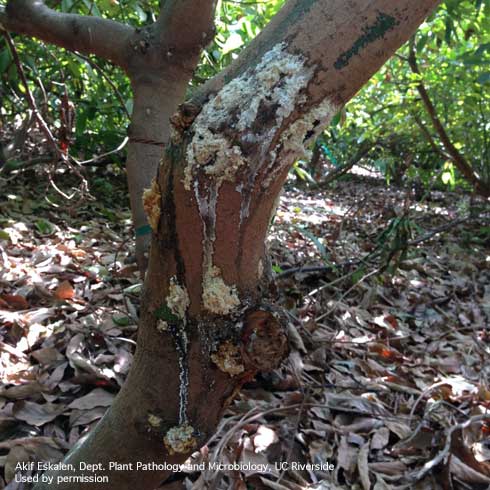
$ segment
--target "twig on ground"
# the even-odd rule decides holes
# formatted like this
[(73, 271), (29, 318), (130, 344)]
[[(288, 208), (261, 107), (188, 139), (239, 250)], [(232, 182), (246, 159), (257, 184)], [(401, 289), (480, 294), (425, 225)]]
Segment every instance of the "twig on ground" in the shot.
[(377, 268), (372, 271), (366, 274), (353, 285), (349, 289), (343, 293), (339, 299), (335, 300), (335, 305), (326, 312), (316, 318), (315, 317), (315, 322), (321, 321), (324, 318), (330, 315), (336, 308), (339, 302), (347, 296), (354, 289), (360, 284), (370, 277), (380, 272), (382, 268)]
[(442, 462), (448, 457), (451, 446), (452, 434), (456, 431), (465, 429), (473, 424), (487, 420), (490, 420), (490, 414), (475, 415), (464, 422), (455, 425), (446, 430), (446, 441), (443, 449), (432, 459), (423, 465), (422, 469), (407, 475), (408, 480), (413, 483), (418, 481), (425, 477), (432, 469)]
[(409, 416), (408, 425), (411, 426), (411, 423), (416, 409), (418, 405), (423, 399), (423, 398), (433, 390), (444, 385), (448, 385), (448, 381), (440, 381), (431, 385), (425, 389), (423, 391), (419, 396), (413, 405), (410, 411)]
[[(373, 259), (378, 258), (382, 251), (377, 250), (368, 254), (360, 259), (351, 259), (339, 264), (331, 264), (323, 266), (295, 267), (284, 271), (276, 275), (274, 279), (281, 279), (297, 273), (316, 273), (327, 272), (334, 269), (342, 269), (348, 267), (359, 265)], [(435, 228), (427, 233), (419, 237), (407, 242), (407, 246), (414, 246), (419, 244), (432, 238), (438, 234), (449, 230), (461, 224), (480, 219), (486, 219), (483, 217), (474, 217), (466, 216), (454, 220)], [(330, 284), (328, 284), (323, 287), (326, 287)]]

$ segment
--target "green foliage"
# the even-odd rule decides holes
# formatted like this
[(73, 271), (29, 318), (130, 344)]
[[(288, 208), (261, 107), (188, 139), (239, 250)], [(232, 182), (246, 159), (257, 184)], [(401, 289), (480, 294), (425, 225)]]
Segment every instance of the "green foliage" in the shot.
[(219, 0), (217, 8), (216, 25), (216, 35), (210, 46), (204, 51), (200, 65), (192, 81), (193, 88), (219, 72), (236, 58), (241, 50), (255, 37), (278, 11), (285, 0), (273, 0), (258, 2), (246, 0), (240, 1), (227, 1)]

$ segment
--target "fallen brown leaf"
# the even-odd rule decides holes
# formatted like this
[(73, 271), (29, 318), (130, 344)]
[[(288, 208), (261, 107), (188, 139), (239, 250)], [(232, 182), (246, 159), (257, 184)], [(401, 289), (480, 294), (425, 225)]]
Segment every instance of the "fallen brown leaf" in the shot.
[(70, 282), (66, 280), (59, 284), (54, 293), (55, 298), (59, 299), (60, 300), (69, 300), (73, 298), (75, 294), (75, 292)]

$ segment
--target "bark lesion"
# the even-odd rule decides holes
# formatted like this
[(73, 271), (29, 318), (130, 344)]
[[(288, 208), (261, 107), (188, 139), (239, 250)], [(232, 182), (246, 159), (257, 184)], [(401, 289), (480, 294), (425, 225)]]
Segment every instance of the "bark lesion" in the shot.
[(263, 303), (248, 308), (243, 313), (240, 319), (236, 320), (239, 330), (218, 343), (210, 357), (214, 364), (223, 372), (227, 373), (234, 378), (239, 375), (241, 380), (249, 379), (259, 372), (268, 372), (276, 369), (289, 353), (287, 330), (288, 320), (284, 310), (272, 304)]
[(158, 225), (160, 220), (161, 206), (161, 198), (162, 198), (159, 187), (157, 182), (154, 178), (152, 181), (151, 187), (143, 191), (143, 206), (145, 211), (147, 215), (148, 221), (150, 225), (154, 232), (158, 232)]
[(220, 344), (216, 352), (212, 353), (210, 357), (214, 364), (223, 372), (228, 374), (232, 377), (242, 374), (245, 370), (241, 357), (240, 348), (230, 340), (227, 340)]
[(196, 448), (198, 443), (196, 437), (198, 434), (192, 426), (188, 424), (182, 424), (168, 430), (164, 437), (164, 445), (170, 455), (179, 454), (186, 454), (191, 452)]

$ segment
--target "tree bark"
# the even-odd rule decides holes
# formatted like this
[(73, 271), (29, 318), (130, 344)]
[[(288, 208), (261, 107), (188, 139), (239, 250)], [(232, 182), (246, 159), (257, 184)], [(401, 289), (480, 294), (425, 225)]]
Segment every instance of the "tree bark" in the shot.
[(150, 188), (151, 184), (163, 155), (165, 146), (170, 136), (170, 118), (176, 111), (179, 103), (184, 96), (185, 84), (171, 85), (170, 81), (150, 78), (133, 84), (134, 101), (129, 136), (126, 165), (128, 185), (133, 223), (135, 231), (136, 245), (135, 253), (138, 265), (140, 271), (146, 271), (148, 261), (147, 255), (151, 238), (152, 229), (148, 222), (142, 199), (144, 189)]
[(127, 48), (130, 39), (136, 33), (133, 28), (107, 19), (71, 14), (60, 13), (49, 8), (42, 2), (38, 0), (10, 0), (6, 8), (0, 6), (0, 29), (16, 32), (41, 39), (73, 51), (78, 51), (85, 54), (94, 54), (114, 62), (123, 68), (127, 66), (130, 52)]
[[(137, 351), (129, 377), (110, 410), (89, 437), (71, 451), (65, 462), (74, 463), (75, 473), (69, 469), (50, 473), (56, 478), (92, 473), (78, 469), (78, 463), (103, 463), (99, 475), (109, 475), (111, 489), (155, 488), (170, 473), (161, 469), (153, 472), (138, 470), (137, 463), (182, 462), (212, 435), (224, 409), (244, 382), (259, 371), (273, 370), (287, 353), (286, 317), (273, 304), (274, 298), (270, 292), (265, 239), (279, 193), (290, 166), (329, 121), (410, 35), (439, 1), (435, 0), (291, 0), (230, 67), (208, 83), (189, 103), (183, 104), (172, 118), (171, 139), (153, 184), (144, 194), (144, 207), (153, 232), (148, 271), (145, 280)], [(87, 483), (55, 480), (52, 485), (38, 484), (35, 489), (84, 489)], [(175, 0), (176, 18), (187, 19), (192, 10), (190, 0)], [(133, 464), (132, 470), (118, 471), (109, 468), (110, 461)], [(147, 93), (135, 114), (144, 121)], [(181, 32), (170, 30), (167, 39), (178, 39)], [(108, 488), (107, 483), (93, 483), (90, 489)], [(148, 129), (146, 121), (133, 129)]]

